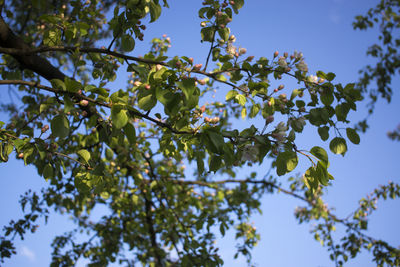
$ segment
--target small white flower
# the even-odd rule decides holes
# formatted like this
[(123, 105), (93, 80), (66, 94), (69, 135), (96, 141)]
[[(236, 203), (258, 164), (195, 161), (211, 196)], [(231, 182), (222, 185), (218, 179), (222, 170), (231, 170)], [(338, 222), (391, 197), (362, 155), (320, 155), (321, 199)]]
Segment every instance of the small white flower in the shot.
[(280, 122), (276, 127), (276, 130), (279, 132), (284, 132), (288, 130), (288, 128), (285, 124), (284, 122)]
[(286, 138), (286, 132), (280, 132), (276, 133), (272, 133), (272, 135), (271, 136), (279, 142), (284, 142)]
[(229, 41), (233, 43), (234, 42), (236, 41), (236, 37), (234, 35), (230, 35), (232, 36), (229, 36)]
[(301, 71), (307, 72), (308, 71), (308, 67), (306, 63), (302, 60), (297, 64), (296, 63), (296, 67)]
[(278, 60), (278, 65), (281, 67), (287, 68), (285, 67), (287, 67), (287, 63), (285, 57), (280, 57)]
[(258, 147), (250, 144), (248, 144), (243, 147), (241, 160), (244, 162), (248, 161), (255, 162), (257, 161), (257, 159), (259, 151)]
[(318, 77), (314, 75), (311, 75), (307, 77), (307, 79), (308, 81), (313, 83), (317, 83), (318, 79)]
[(298, 121), (304, 125), (307, 124), (305, 122), (305, 118), (304, 117), (300, 117), (299, 119), (298, 117)]
[(236, 51), (236, 47), (230, 44), (228, 45), (226, 50), (228, 54), (233, 55), (235, 55)]
[(303, 53), (301, 52), (294, 51), (294, 52), (293, 56), (298, 60), (302, 59), (303, 57)]

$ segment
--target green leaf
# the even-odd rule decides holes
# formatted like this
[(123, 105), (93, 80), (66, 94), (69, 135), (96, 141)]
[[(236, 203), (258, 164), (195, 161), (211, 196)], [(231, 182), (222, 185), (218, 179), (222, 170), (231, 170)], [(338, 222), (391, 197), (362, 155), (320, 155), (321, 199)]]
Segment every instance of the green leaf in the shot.
[(53, 178), (54, 172), (53, 168), (50, 163), (48, 164), (44, 167), (43, 174), (43, 176), (47, 182), (48, 178), (49, 179)]
[(196, 87), (195, 86), (195, 79), (191, 78), (185, 78), (187, 79), (183, 79), (181, 82), (177, 82), (178, 87), (181, 89), (185, 96), (186, 100), (189, 100), (191, 95), (192, 95)]
[(247, 111), (246, 107), (243, 107), (241, 111), (241, 118), (244, 120), (245, 119), (247, 115)]
[(213, 152), (221, 154), (223, 153), (223, 147), (225, 143), (224, 140), (223, 136), (215, 132), (211, 131), (208, 131), (206, 132), (211, 142), (211, 143), (215, 149), (212, 150), (214, 150)]
[(9, 158), (9, 156), (13, 150), (13, 145), (10, 143), (0, 143), (0, 157), (1, 161), (7, 162)]
[(218, 33), (222, 40), (224, 40), (226, 42), (228, 40), (230, 32), (230, 29), (226, 27), (224, 28), (220, 28), (218, 29)]
[(53, 136), (61, 138), (61, 139), (67, 137), (69, 133), (69, 129), (70, 127), (69, 122), (67, 118), (64, 114), (61, 114), (54, 117), (51, 122), (51, 128), (52, 134)]
[(77, 154), (86, 162), (84, 163), (88, 163), (91, 157), (90, 152), (84, 149), (82, 149), (77, 152)]
[(233, 7), (238, 10), (242, 8), (244, 4), (244, 0), (234, 0), (234, 4)]
[(205, 13), (211, 8), (207, 7), (202, 7), (204, 8), (201, 8), (198, 12), (199, 17), (204, 19), (205, 17)]
[(316, 76), (317, 74), (317, 77), (325, 79), (327, 79), (327, 75), (322, 71), (317, 71)]
[(242, 106), (244, 106), (246, 103), (246, 97), (244, 95), (240, 94), (239, 94), (235, 96), (235, 99), (237, 102), (238, 103)]
[(60, 29), (54, 28), (50, 30), (45, 32), (43, 40), (43, 44), (46, 46), (56, 46), (60, 44), (61, 42), (61, 33)]
[(122, 107), (118, 105), (114, 105), (111, 109), (111, 119), (113, 124), (117, 129), (121, 129), (122, 128), (128, 123), (128, 119), (127, 110), (120, 108)]
[(325, 106), (329, 106), (333, 103), (334, 99), (334, 97), (332, 93), (330, 92), (323, 92), (320, 97), (320, 98), (322, 102)]
[(209, 170), (215, 172), (219, 169), (220, 169), (222, 162), (222, 161), (221, 157), (216, 155), (213, 155), (210, 157)]
[(305, 184), (311, 191), (312, 192), (318, 188), (319, 182), (318, 175), (315, 167), (310, 167), (304, 174), (304, 180)]
[(261, 109), (260, 104), (256, 103), (258, 104), (256, 104), (252, 106), (251, 105), (251, 110), (249, 116), (251, 118), (252, 118), (256, 117), (260, 110)]
[(129, 52), (133, 50), (135, 45), (135, 41), (133, 37), (129, 35), (126, 34), (122, 36), (121, 41), (121, 49), (126, 52)]
[(203, 41), (212, 42), (214, 35), (214, 31), (213, 27), (206, 27), (201, 29), (201, 37)]
[[(150, 14), (151, 18), (150, 22), (153, 22), (157, 20), (161, 14), (162, 9), (160, 5), (158, 4), (155, 4), (152, 0), (149, 4)], [(156, 2), (158, 3), (158, 1)]]
[(197, 170), (199, 174), (202, 174), (204, 171), (204, 161), (201, 153), (197, 153), (196, 156)]
[(53, 88), (61, 91), (66, 91), (66, 86), (64, 82), (59, 79), (52, 79), (50, 82)]
[(330, 149), (333, 153), (337, 154), (341, 154), (344, 156), (347, 150), (347, 147), (346, 140), (340, 137), (335, 137), (337, 138), (332, 139), (330, 143)]
[(327, 172), (327, 167), (319, 161), (317, 164), (316, 171), (316, 173), (318, 180), (322, 185), (327, 186), (329, 181), (328, 170)]
[(346, 128), (346, 133), (348, 138), (351, 142), (355, 144), (359, 144), (360, 142), (360, 138), (357, 132), (352, 128)]
[(319, 127), (318, 129), (318, 133), (323, 141), (326, 141), (329, 137), (329, 127), (327, 126), (323, 126), (325, 127)]
[(302, 90), (296, 89), (295, 88), (292, 92), (290, 99), (291, 101), (297, 96), (301, 93), (302, 93)]
[(289, 172), (293, 171), (296, 167), (298, 163), (298, 158), (296, 152), (290, 151), (285, 151), (280, 153), (279, 153), (276, 160), (277, 169), (277, 173), (280, 177), (281, 176)]
[(109, 148), (107, 148), (105, 152), (106, 159), (110, 161), (113, 160), (114, 154), (113, 150), (112, 150)]
[(146, 111), (150, 110), (151, 109), (157, 104), (157, 100), (154, 96), (153, 94), (149, 94), (149, 95), (139, 98), (138, 102), (138, 106), (142, 109)]
[(238, 95), (238, 92), (234, 90), (230, 90), (226, 95), (225, 99), (227, 100), (225, 101), (228, 101), (232, 99), (237, 95)]
[(336, 76), (334, 73), (330, 72), (326, 75), (326, 79), (329, 81), (335, 80), (334, 79)]
[(339, 122), (340, 121), (346, 121), (347, 115), (350, 109), (348, 105), (345, 103), (344, 103), (336, 106), (335, 110), (336, 116)]
[(65, 83), (65, 87), (67, 91), (76, 93), (80, 90), (84, 88), (83, 87), (81, 83), (75, 80), (71, 79), (67, 77), (66, 76), (64, 83)]
[(124, 131), (127, 138), (130, 144), (132, 145), (136, 143), (136, 132), (135, 128), (131, 123), (127, 123), (125, 127), (124, 126)]
[(310, 153), (323, 162), (327, 167), (329, 163), (328, 156), (327, 152), (323, 148), (318, 146), (314, 146), (310, 151)]

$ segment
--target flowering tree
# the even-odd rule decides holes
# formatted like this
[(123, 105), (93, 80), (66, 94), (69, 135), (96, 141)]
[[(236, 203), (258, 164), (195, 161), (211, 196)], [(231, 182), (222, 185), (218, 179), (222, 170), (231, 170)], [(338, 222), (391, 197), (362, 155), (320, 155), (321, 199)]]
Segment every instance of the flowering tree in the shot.
[[(351, 218), (339, 219), (322, 200), (323, 188), (330, 185), (333, 179), (329, 172), (328, 153), (322, 147), (301, 148), (296, 146), (296, 136), (301, 135), (306, 124), (317, 128), (321, 139), (328, 142), (332, 153), (345, 155), (349, 141), (355, 144), (361, 142), (356, 130), (349, 126), (347, 115), (362, 99), (362, 91), (354, 84), (343, 85), (335, 82), (335, 73), (318, 71), (315, 75), (310, 74), (302, 53), (274, 53), (271, 58), (247, 56), (246, 49), (235, 47), (235, 36), (230, 32), (229, 24), (244, 4), (243, 0), (205, 0), (198, 14), (202, 20), (200, 34), (203, 42), (210, 44), (206, 62), (196, 63), (189, 55), (171, 56), (167, 54), (170, 42), (168, 37), (154, 38), (147, 54), (142, 57), (133, 56), (136, 41), (143, 39), (146, 27), (143, 23), (149, 17), (150, 23), (156, 21), (167, 4), (167, 0), (131, 0), (114, 2), (110, 0), (82, 1), (13, 0), (1, 1), (0, 42), (2, 84), (16, 87), (23, 95), (21, 101), (1, 107), (9, 114), (9, 119), (0, 125), (0, 158), (6, 163), (11, 152), (27, 165), (34, 165), (49, 185), (41, 194), (27, 192), (20, 201), (27, 216), (6, 226), (0, 240), (0, 250), (2, 261), (15, 253), (13, 239), (35, 231), (39, 217), (47, 218), (50, 208), (73, 215), (77, 229), (53, 239), (53, 266), (71, 266), (80, 258), (88, 258), (95, 266), (117, 261), (131, 266), (138, 262), (151, 266), (221, 266), (223, 262), (214, 243), (216, 229), (224, 236), (227, 229), (235, 229), (238, 248), (236, 256), (243, 255), (251, 262), (251, 250), (260, 237), (249, 219), (259, 208), (262, 195), (280, 192), (304, 201), (305, 206), (297, 209), (295, 213), (300, 222), (316, 220), (315, 238), (324, 242), (331, 254), (331, 259), (339, 266), (365, 248), (372, 251), (377, 264), (400, 265), (400, 251), (386, 243), (366, 235), (367, 217), (374, 209), (377, 199), (400, 196), (400, 186), (392, 183), (377, 189), (368, 199), (362, 200)], [(237, 172), (244, 166), (271, 161), (277, 175), (253, 172), (244, 177), (237, 177)], [(279, 177), (292, 172), (301, 160), (311, 165), (301, 177), (289, 179), (289, 188), (282, 187)], [(263, 127), (236, 128), (234, 122), (240, 119), (254, 118), (263, 121)], [(109, 212), (96, 222), (90, 220), (90, 212), (96, 207), (105, 205)], [(126, 71), (126, 89), (113, 88), (112, 83), (117, 77), (117, 72)], [(345, 236), (338, 242), (331, 236), (336, 224), (343, 224), (347, 230)], [(208, 93), (219, 85), (225, 97), (211, 102)], [(300, 85), (296, 89), (284, 87), (287, 80), (295, 80)], [(82, 229), (86, 235), (84, 241), (78, 242), (71, 237), (81, 234)]]

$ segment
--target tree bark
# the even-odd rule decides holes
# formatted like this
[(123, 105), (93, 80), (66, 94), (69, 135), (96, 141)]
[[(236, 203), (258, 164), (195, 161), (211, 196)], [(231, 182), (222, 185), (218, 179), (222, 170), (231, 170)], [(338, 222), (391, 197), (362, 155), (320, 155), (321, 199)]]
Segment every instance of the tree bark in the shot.
[[(15, 58), (22, 68), (31, 70), (49, 81), (53, 79), (59, 79), (63, 81), (66, 75), (59, 70), (59, 69), (55, 67), (46, 59), (37, 55), (12, 55), (13, 58)], [(24, 50), (28, 50), (32, 49), (29, 45), (25, 43), (23, 39), (14, 34), (12, 30), (8, 26), (1, 15), (2, 6), (0, 9), (0, 47), (7, 48), (14, 48)]]

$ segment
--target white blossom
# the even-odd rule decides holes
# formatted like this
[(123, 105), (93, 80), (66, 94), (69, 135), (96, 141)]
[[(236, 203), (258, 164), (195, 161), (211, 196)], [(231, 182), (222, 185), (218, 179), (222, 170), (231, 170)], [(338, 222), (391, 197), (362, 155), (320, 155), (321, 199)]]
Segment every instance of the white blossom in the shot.
[(257, 156), (258, 158), (259, 151), (258, 147), (250, 144), (247, 144), (243, 147), (241, 160), (244, 162), (248, 161), (255, 162), (257, 161)]
[(226, 49), (227, 53), (233, 56), (234, 54), (235, 56), (236, 51), (236, 47), (230, 44), (229, 43)]
[(270, 135), (279, 142), (284, 142), (286, 138), (286, 131), (288, 130), (288, 126), (283, 122), (281, 122), (276, 126), (276, 130)]
[(294, 52), (293, 56), (297, 59), (299, 60), (303, 58), (303, 53), (301, 52), (294, 51)]
[(314, 75), (311, 75), (307, 77), (307, 79), (308, 81), (313, 83), (317, 83), (318, 79), (318, 77)]
[(306, 63), (302, 60), (297, 64), (296, 65), (297, 69), (300, 69), (298, 70), (306, 72), (308, 71), (308, 67)]
[(287, 63), (285, 57), (280, 57), (278, 60), (278, 65), (281, 67), (287, 68), (285, 67), (287, 67)]
[(284, 122), (280, 122), (276, 127), (276, 130), (279, 132), (284, 132), (288, 130), (288, 128), (285, 124)]

